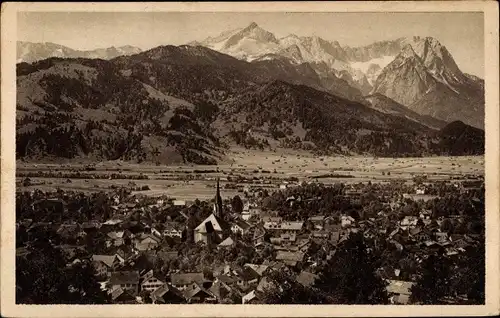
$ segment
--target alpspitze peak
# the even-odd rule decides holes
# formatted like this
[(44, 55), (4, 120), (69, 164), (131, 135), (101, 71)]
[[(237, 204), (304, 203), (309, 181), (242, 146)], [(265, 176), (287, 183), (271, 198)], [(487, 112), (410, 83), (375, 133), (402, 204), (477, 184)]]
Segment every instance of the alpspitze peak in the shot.
[(253, 22), (252, 21), (246, 29), (251, 30), (249, 29), (253, 29), (259, 27), (257, 23)]

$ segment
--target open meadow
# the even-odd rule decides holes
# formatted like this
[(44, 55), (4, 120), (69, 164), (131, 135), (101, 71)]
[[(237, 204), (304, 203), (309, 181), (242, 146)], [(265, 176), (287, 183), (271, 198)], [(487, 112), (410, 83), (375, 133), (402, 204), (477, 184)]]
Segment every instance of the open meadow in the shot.
[[(339, 182), (347, 183), (368, 182), (388, 182), (394, 179), (402, 179), (410, 182), (415, 175), (426, 175), (428, 180), (460, 180), (484, 177), (484, 156), (405, 158), (341, 157), (317, 157), (305, 152), (288, 151), (279, 153), (268, 151), (260, 152), (237, 148), (227, 155), (231, 159), (214, 166), (187, 165), (177, 166), (169, 166), (149, 164), (138, 164), (120, 161), (109, 161), (92, 164), (74, 162), (70, 163), (28, 163), (19, 161), (17, 165), (17, 186), (20, 191), (39, 189), (45, 191), (52, 191), (57, 189), (83, 191), (102, 191), (111, 190), (117, 187), (128, 187), (138, 189), (137, 193), (154, 196), (166, 195), (182, 200), (207, 199), (213, 197), (214, 180), (219, 176), (226, 196), (233, 196), (245, 188), (254, 187), (275, 189), (288, 182), (318, 181), (327, 184)], [(29, 183), (22, 182), (29, 177)]]

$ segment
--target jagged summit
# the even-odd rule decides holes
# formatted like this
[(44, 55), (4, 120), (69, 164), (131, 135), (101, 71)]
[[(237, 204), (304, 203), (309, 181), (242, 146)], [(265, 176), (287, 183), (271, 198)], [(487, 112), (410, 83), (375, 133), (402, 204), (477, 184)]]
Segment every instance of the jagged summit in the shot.
[(250, 30), (256, 28), (258, 28), (259, 27), (257, 23), (253, 22), (252, 22), (243, 30)]
[(401, 53), (399, 55), (400, 57), (405, 58), (409, 58), (417, 56), (412, 46), (413, 45), (407, 44), (401, 49)]

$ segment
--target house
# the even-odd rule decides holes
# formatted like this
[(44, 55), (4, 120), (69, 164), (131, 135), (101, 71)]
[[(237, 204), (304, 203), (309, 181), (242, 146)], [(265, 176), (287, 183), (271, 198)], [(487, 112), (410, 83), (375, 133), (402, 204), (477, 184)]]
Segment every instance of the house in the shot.
[(301, 273), (296, 277), (296, 281), (302, 285), (306, 287), (310, 287), (313, 286), (316, 280), (317, 278), (318, 280), (318, 275), (305, 271), (301, 271)]
[(453, 247), (449, 247), (445, 249), (447, 257), (448, 256), (452, 256), (457, 255), (459, 254), (459, 250), (456, 248)]
[(130, 238), (131, 236), (131, 232), (127, 230), (123, 230), (125, 231), (115, 231), (107, 233), (106, 245), (109, 247), (112, 246), (120, 246), (124, 244), (125, 244), (125, 240)]
[(57, 230), (57, 232), (56, 232), (61, 238), (65, 239), (76, 238), (76, 236), (79, 231), (79, 225), (77, 224), (61, 224)]
[(165, 284), (160, 287), (156, 289), (149, 295), (152, 300), (153, 304), (179, 304), (184, 303), (185, 300), (182, 292), (176, 288), (167, 284)]
[(174, 273), (176, 274), (171, 274), (170, 278), (171, 280), (171, 285), (180, 290), (184, 290), (185, 289), (189, 286), (194, 283), (203, 284), (204, 280), (205, 281), (203, 273)]
[(271, 237), (269, 240), (271, 244), (275, 245), (275, 248), (283, 243), (284, 243), (282, 238), (281, 237), (275, 238), (277, 237)]
[(98, 276), (109, 276), (111, 272), (121, 264), (120, 258), (115, 254), (116, 255), (93, 255), (92, 258), (92, 264), (96, 271)]
[(236, 278), (231, 276), (231, 270), (227, 271), (223, 274), (217, 276), (214, 282), (219, 282), (223, 285), (230, 289), (232, 288), (236, 281)]
[(451, 234), (449, 237), (449, 238), (452, 243), (454, 247), (459, 248), (464, 248), (468, 246), (470, 244), (464, 239), (464, 235), (458, 234)]
[(201, 285), (195, 282), (195, 283), (190, 284), (184, 291), (184, 297), (188, 303), (216, 303), (217, 301), (217, 297), (208, 290)]
[(116, 249), (116, 255), (125, 260), (126, 260), (135, 254), (131, 246), (123, 245)]
[(243, 220), (247, 221), (249, 219), (253, 216), (258, 215), (262, 213), (262, 209), (257, 206), (257, 205), (247, 202), (244, 205), (243, 210), (241, 215)]
[(85, 246), (71, 245), (61, 245), (59, 247), (63, 255), (67, 261), (71, 261), (79, 257), (84, 257), (88, 254), (87, 253)]
[(24, 226), (25, 228), (29, 228), (33, 223), (33, 219), (27, 218), (22, 219), (19, 223), (19, 224)]
[(325, 216), (321, 215), (316, 215), (318, 216), (313, 216), (308, 219), (308, 221), (312, 223), (315, 229), (320, 230), (321, 230), (324, 228), (325, 220)]
[(163, 226), (160, 224), (156, 224), (158, 225), (153, 225), (150, 229), (150, 233), (155, 236), (155, 237), (160, 238), (163, 236), (163, 231), (159, 230), (161, 229), (159, 228)]
[(350, 216), (344, 215), (342, 215), (340, 219), (341, 223), (341, 227), (343, 228), (353, 226), (355, 222), (354, 218)]
[(279, 238), (280, 238), (282, 242), (288, 243), (291, 242), (295, 242), (296, 240), (296, 233), (281, 233)]
[(412, 228), (417, 226), (419, 218), (415, 216), (405, 216), (400, 222), (400, 226), (402, 230), (404, 230)]
[(443, 243), (447, 241), (448, 239), (448, 234), (445, 232), (437, 232), (435, 233), (434, 233), (436, 241), (439, 243)]
[(178, 258), (178, 251), (174, 250), (173, 251), (165, 250), (164, 251), (163, 249), (156, 252), (156, 256), (160, 258), (165, 262), (175, 260)]
[(231, 292), (233, 289), (226, 284), (222, 282), (218, 279), (216, 278), (212, 285), (209, 289), (210, 293), (214, 295), (219, 303), (223, 301)]
[(306, 252), (307, 252), (311, 244), (311, 241), (308, 239), (302, 239), (297, 241), (297, 250), (305, 253)]
[(255, 272), (260, 276), (262, 276), (265, 274), (269, 267), (268, 265), (261, 265), (255, 264), (247, 263), (243, 266), (246, 267), (247, 267), (251, 269)]
[(278, 212), (272, 212), (269, 214), (261, 214), (260, 216), (260, 220), (265, 223), (269, 222), (272, 223), (279, 223), (283, 222), (283, 218), (275, 215)]
[(254, 246), (258, 245), (260, 243), (264, 243), (264, 239), (266, 232), (264, 228), (260, 227), (254, 227), (252, 242), (253, 242)]
[(375, 229), (372, 227), (368, 227), (370, 228), (365, 229), (363, 233), (364, 238), (367, 239), (374, 239), (376, 236)]
[(81, 223), (80, 228), (84, 231), (88, 233), (89, 232), (93, 232), (99, 229), (100, 229), (101, 225), (97, 220), (92, 220), (90, 221)]
[(218, 248), (221, 248), (233, 246), (235, 244), (234, 240), (230, 237), (227, 237), (226, 239), (221, 242), (218, 246)]
[(32, 207), (35, 211), (38, 210), (42, 210), (58, 217), (59, 217), (60, 219), (67, 209), (67, 204), (64, 200), (56, 198), (48, 198), (50, 199), (46, 199), (38, 200), (33, 203), (32, 202)]
[(276, 259), (277, 261), (281, 261), (287, 265), (291, 266), (295, 266), (299, 263), (303, 261), (304, 255), (304, 253), (300, 252), (299, 252), (278, 251), (277, 254)]
[(139, 283), (140, 277), (138, 271), (115, 271), (117, 272), (112, 272), (109, 281), (112, 290), (119, 288), (123, 289), (124, 291), (128, 291), (131, 295), (136, 296), (139, 292)]
[(131, 291), (120, 287), (117, 287), (111, 291), (111, 298), (113, 302), (113, 303), (128, 304), (135, 304), (136, 300), (135, 295), (133, 295)]
[(119, 219), (110, 219), (101, 224), (101, 229), (104, 231), (108, 231), (115, 230), (119, 229), (119, 228), (123, 222), (123, 220)]
[(257, 304), (261, 303), (262, 295), (262, 293), (256, 290), (252, 290), (252, 291), (242, 296), (242, 304)]
[(186, 206), (186, 201), (184, 200), (174, 200), (173, 203), (174, 206)]
[(165, 285), (166, 284), (166, 280), (165, 279), (162, 275), (156, 274), (155, 274), (153, 270), (150, 270), (141, 276), (141, 290), (145, 290), (146, 291), (151, 292)]
[(429, 232), (425, 229), (416, 228), (410, 230), (410, 234), (416, 242), (423, 242), (427, 241), (431, 239), (431, 236)]
[(330, 233), (330, 240), (332, 244), (337, 245), (339, 242), (341, 235), (340, 231), (334, 231)]
[(142, 233), (135, 239), (134, 240), (134, 246), (136, 250), (140, 251), (144, 251), (152, 249), (154, 249), (159, 246), (161, 239), (156, 236), (152, 234), (148, 234)]
[(250, 267), (243, 267), (243, 269), (237, 270), (235, 274), (235, 279), (236, 283), (239, 287), (244, 289), (248, 288), (248, 286), (253, 284), (257, 284), (260, 278), (260, 275)]
[(278, 231), (281, 233), (295, 233), (299, 232), (302, 228), (304, 223), (303, 221), (287, 221), (289, 222), (283, 221), (276, 222), (274, 221), (269, 221), (264, 223), (264, 227), (266, 230), (273, 231)]
[(432, 214), (432, 210), (426, 209), (424, 209), (420, 212), (419, 217), (422, 219), (427, 220), (431, 218)]
[(224, 238), (223, 237), (223, 232), (230, 231), (230, 227), (228, 223), (223, 220), (212, 213), (212, 214), (199, 224), (194, 230), (194, 243), (202, 242), (206, 244), (209, 244), (221, 242)]
[(182, 234), (183, 230), (181, 224), (180, 224), (176, 222), (170, 222), (165, 224), (165, 228), (163, 231), (163, 235), (166, 236), (171, 237), (175, 237), (182, 238)]
[(394, 244), (394, 245), (398, 251), (403, 251), (404, 247), (402, 244), (395, 240), (391, 239), (389, 242), (393, 244)]
[(231, 231), (234, 233), (238, 233), (243, 234), (247, 233), (251, 226), (251, 225), (244, 221), (237, 219), (231, 226)]
[(276, 285), (268, 276), (263, 276), (258, 285), (256, 288), (256, 290), (260, 292), (264, 292), (267, 289), (269, 289), (277, 286)]
[(388, 280), (388, 284), (386, 288), (389, 297), (392, 304), (399, 304), (404, 305), (408, 304), (410, 299), (411, 293), (411, 289), (414, 283), (406, 281), (394, 280)]
[(328, 231), (324, 230), (316, 230), (311, 232), (311, 238), (314, 239), (328, 239), (330, 235), (330, 233)]

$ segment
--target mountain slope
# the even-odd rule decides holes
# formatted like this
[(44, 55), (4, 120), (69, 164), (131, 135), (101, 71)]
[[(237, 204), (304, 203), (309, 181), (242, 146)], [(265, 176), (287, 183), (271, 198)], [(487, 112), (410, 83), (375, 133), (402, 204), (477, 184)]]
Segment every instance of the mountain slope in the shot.
[(34, 62), (52, 57), (71, 58), (90, 58), (111, 59), (123, 55), (131, 55), (141, 52), (139, 48), (127, 45), (127, 46), (105, 48), (83, 51), (79, 50), (75, 50), (65, 46), (49, 42), (43, 43), (37, 43), (18, 41), (17, 44), (17, 63), (25, 62), (30, 63)]
[(485, 140), (484, 131), (467, 125), (460, 121), (456, 121), (449, 124), (439, 131), (438, 135), (440, 140), (438, 147), (450, 155), (473, 155), (484, 154)]
[(372, 108), (381, 112), (405, 118), (417, 122), (426, 126), (430, 128), (437, 129), (444, 127), (447, 123), (443, 121), (436, 119), (430, 116), (421, 115), (415, 112), (380, 93), (376, 93), (372, 95), (365, 96), (365, 98), (370, 104)]
[[(123, 56), (114, 60), (114, 64), (119, 64), (122, 69), (131, 71), (133, 77), (138, 77), (143, 82), (189, 99), (198, 98), (203, 95), (210, 94), (212, 99), (226, 98), (234, 92), (251, 84), (266, 82), (274, 79), (278, 79), (297, 84), (303, 84), (338, 95), (357, 100), (362, 100), (362, 93), (351, 87), (341, 80), (331, 76), (323, 79), (315, 73), (311, 66), (306, 63), (302, 64), (295, 64), (284, 58), (271, 61), (259, 60), (248, 62), (215, 51), (202, 46), (189, 46), (163, 46), (132, 56)], [(187, 91), (183, 96), (182, 90)]]
[(295, 64), (308, 63), (320, 77), (323, 86), (335, 94), (352, 99), (352, 94), (348, 91), (354, 89), (365, 95), (380, 93), (424, 116), (432, 116), (445, 121), (461, 120), (476, 127), (482, 128), (484, 124), (484, 80), (462, 73), (449, 51), (434, 38), (417, 36), (377, 42), (361, 47), (342, 46), (336, 41), (328, 41), (316, 36), (304, 37), (291, 35), (278, 39), (271, 33), (253, 23), (247, 27), (235, 31), (228, 36), (219, 36), (217, 45), (209, 41), (200, 42), (221, 52), (249, 61), (280, 61), (284, 58)]
[(477, 127), (484, 127), (484, 89), (480, 80), (463, 74), (460, 70), (447, 50), (434, 39), (430, 38), (417, 38), (412, 45), (408, 43), (396, 58), (384, 69), (375, 82), (373, 91), (385, 95), (406, 106), (417, 113), (434, 117), (449, 122), (456, 120), (460, 120)]
[(223, 157), (225, 143), (239, 143), (249, 146), (264, 146), (268, 145), (306, 149), (321, 153), (366, 154), (381, 156), (417, 156), (425, 154), (449, 153), (447, 142), (438, 147), (441, 136), (434, 131), (416, 121), (377, 111), (361, 103), (340, 97), (312, 87), (324, 84), (308, 63), (296, 65), (284, 58), (281, 64), (271, 61), (242, 61), (204, 47), (180, 46), (163, 46), (131, 56), (122, 56), (108, 61), (99, 59), (68, 59), (52, 58), (31, 64), (21, 63), (17, 65), (17, 127), (16, 152), (19, 158), (59, 157), (71, 158), (143, 160), (171, 163), (190, 162), (212, 164)]
[(220, 154), (218, 142), (206, 128), (205, 120), (196, 118), (196, 113), (198, 106), (169, 96), (135, 79), (129, 77), (109, 61), (81, 59), (71, 60), (54, 58), (29, 65), (24, 63), (17, 66), (17, 126), (16, 153), (19, 158), (61, 157), (66, 159), (79, 158), (88, 158), (94, 160), (146, 160), (168, 163), (178, 162), (213, 163)]
[(228, 129), (224, 135), (244, 145), (262, 145), (272, 144), (295, 148), (308, 149), (323, 154), (328, 153), (355, 154), (368, 154), (380, 156), (418, 156), (426, 154), (435, 154), (449, 150), (445, 144), (439, 144), (440, 135), (436, 135), (436, 131), (415, 121), (402, 116), (379, 112), (362, 104), (334, 96), (302, 85), (298, 86), (279, 81), (272, 82), (249, 88), (233, 99), (223, 103), (217, 125)]

